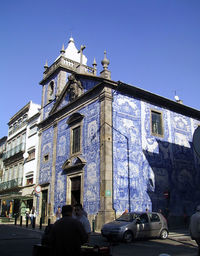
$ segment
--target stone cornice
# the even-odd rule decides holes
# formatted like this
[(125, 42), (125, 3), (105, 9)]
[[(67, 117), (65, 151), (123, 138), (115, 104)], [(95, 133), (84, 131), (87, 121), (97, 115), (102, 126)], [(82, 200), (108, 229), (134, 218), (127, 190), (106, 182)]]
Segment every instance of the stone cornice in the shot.
[(21, 109), (12, 117), (11, 117), (9, 122), (8, 125), (9, 125), (19, 118), (20, 117), (22, 116), (20, 115), (26, 114), (24, 113), (28, 112), (28, 111), (30, 107), (30, 103), (32, 102), (30, 102), (27, 104)]
[(166, 108), (172, 111), (180, 113), (180, 114), (188, 116), (200, 120), (200, 111), (197, 110), (184, 105), (168, 99), (158, 95), (152, 93), (133, 86), (131, 85), (126, 84), (119, 81), (116, 90), (124, 94), (131, 95), (134, 97), (138, 98), (155, 105)]

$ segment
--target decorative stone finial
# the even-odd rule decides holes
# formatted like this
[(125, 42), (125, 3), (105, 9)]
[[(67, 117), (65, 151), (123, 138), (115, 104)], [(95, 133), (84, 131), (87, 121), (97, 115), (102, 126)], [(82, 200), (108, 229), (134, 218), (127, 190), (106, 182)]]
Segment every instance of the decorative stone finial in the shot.
[(107, 79), (111, 79), (111, 73), (108, 69), (108, 66), (110, 63), (106, 56), (106, 51), (104, 51), (104, 58), (101, 62), (101, 63), (103, 67), (103, 71), (100, 72), (100, 76), (105, 78)]
[(92, 65), (94, 66), (92, 67), (94, 67), (98, 66), (97, 65), (95, 57)]
[(45, 72), (48, 68), (48, 66), (47, 59), (44, 66)]
[(102, 66), (103, 66), (104, 70), (107, 70), (108, 66), (110, 63), (106, 56), (106, 49), (104, 52), (104, 58), (101, 62)]
[(98, 74), (97, 73), (97, 64), (95, 59), (94, 57), (93, 65), (92, 63), (94, 70), (94, 75)]
[(64, 45), (63, 43), (62, 48), (60, 51), (61, 54), (63, 55), (65, 52)]

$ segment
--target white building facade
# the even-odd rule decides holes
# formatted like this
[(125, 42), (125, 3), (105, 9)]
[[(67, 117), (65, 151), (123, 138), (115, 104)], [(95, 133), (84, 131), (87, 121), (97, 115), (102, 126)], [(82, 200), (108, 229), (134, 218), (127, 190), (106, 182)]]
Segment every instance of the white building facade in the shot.
[(37, 158), (37, 125), (39, 121), (40, 115), (40, 105), (34, 103), (31, 101), (26, 105), (13, 116), (10, 120), (8, 124), (9, 125), (7, 141), (6, 152), (4, 153), (3, 160), (4, 165), (3, 170), (2, 180), (0, 184), (1, 213), (1, 217), (13, 217), (17, 214), (18, 215), (25, 215), (26, 209), (32, 207), (33, 203), (34, 189), (34, 185), (37, 167), (36, 168)]

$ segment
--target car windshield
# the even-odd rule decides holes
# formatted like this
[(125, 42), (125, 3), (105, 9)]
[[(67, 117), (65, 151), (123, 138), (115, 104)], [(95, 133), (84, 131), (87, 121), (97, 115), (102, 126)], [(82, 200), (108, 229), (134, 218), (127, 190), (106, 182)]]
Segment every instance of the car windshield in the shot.
[(118, 219), (117, 217), (116, 221), (122, 221), (131, 222), (138, 217), (138, 214), (124, 213), (126, 214), (122, 214)]

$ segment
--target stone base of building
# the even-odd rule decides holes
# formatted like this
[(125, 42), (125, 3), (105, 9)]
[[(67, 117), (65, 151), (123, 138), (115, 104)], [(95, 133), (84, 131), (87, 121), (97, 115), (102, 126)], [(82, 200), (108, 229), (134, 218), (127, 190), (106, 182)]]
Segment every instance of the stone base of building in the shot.
[(114, 220), (115, 218), (115, 211), (113, 210), (107, 210), (103, 211), (99, 211), (97, 214), (95, 222), (95, 231), (100, 232), (102, 227), (104, 224)]

